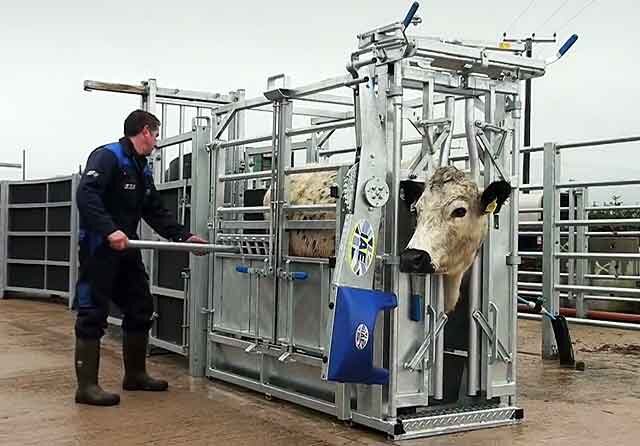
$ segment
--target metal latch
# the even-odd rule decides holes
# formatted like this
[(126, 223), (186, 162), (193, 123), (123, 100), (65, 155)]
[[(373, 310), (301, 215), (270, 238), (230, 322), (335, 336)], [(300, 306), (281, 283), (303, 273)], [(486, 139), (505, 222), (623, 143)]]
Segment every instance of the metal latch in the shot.
[(491, 354), (489, 360), (489, 364), (493, 364), (498, 359), (499, 359), (506, 363), (512, 363), (512, 357), (498, 338), (497, 334), (498, 330), (498, 317), (499, 311), (497, 307), (493, 302), (489, 302), (489, 311), (491, 315), (492, 322), (491, 326), (483, 313), (478, 310), (474, 310), (473, 317), (487, 337), (491, 345)]

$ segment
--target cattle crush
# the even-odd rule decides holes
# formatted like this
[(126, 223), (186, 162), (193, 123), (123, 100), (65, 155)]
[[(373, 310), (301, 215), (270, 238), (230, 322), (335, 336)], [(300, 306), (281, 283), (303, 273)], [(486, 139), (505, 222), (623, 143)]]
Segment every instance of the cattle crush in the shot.
[[(269, 77), (265, 95), (247, 100), (240, 90), (227, 97), (189, 97), (201, 107), (191, 130), (160, 142), (162, 148), (191, 141), (190, 222), (192, 232), (209, 235), (211, 256), (190, 259), (189, 286), (185, 287), (184, 346), (189, 352), (190, 374), (226, 381), (381, 431), (398, 440), (516, 423), (525, 415), (516, 402), (516, 337), (517, 325), (519, 153), (522, 81), (545, 75), (547, 62), (525, 57), (518, 43), (509, 48), (406, 35), (409, 25), (419, 23), (416, 3), (404, 20), (357, 35), (357, 46), (346, 66), (349, 74), (294, 88), (284, 75)], [(271, 133), (247, 132), (248, 112), (271, 113)], [(332, 136), (347, 128), (352, 148), (329, 148)], [(151, 111), (162, 94), (149, 82), (142, 106)], [(162, 242), (141, 242), (137, 247), (163, 250), (190, 248)], [(161, 180), (166, 169), (163, 150), (154, 160), (156, 180)], [(294, 127), (294, 119), (312, 116), (310, 125)], [(331, 106), (326, 110), (304, 108), (309, 103)], [(180, 150), (180, 180), (187, 160)], [(332, 90), (349, 91), (349, 95), (329, 94)]]

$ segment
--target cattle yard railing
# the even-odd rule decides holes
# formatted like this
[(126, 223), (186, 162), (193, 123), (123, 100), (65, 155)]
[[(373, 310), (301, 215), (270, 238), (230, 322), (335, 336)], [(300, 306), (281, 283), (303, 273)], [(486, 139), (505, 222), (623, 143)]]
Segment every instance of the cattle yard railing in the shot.
[[(594, 286), (591, 282), (596, 279), (638, 281), (640, 277), (637, 270), (640, 257), (637, 246), (637, 239), (640, 233), (640, 219), (635, 212), (632, 218), (590, 218), (590, 214), (603, 211), (639, 211), (640, 206), (588, 206), (588, 191), (592, 188), (640, 186), (640, 178), (587, 181), (561, 181), (561, 152), (567, 150), (603, 149), (612, 150), (614, 145), (640, 141), (640, 136), (569, 143), (546, 143), (541, 147), (522, 148), (522, 152), (543, 152), (543, 185), (521, 185), (522, 190), (543, 191), (543, 208), (528, 209), (524, 212), (542, 212), (542, 221), (520, 221), (520, 234), (541, 235), (543, 243), (542, 252), (520, 252), (523, 258), (542, 258), (542, 271), (521, 271), (520, 276), (542, 276), (541, 283), (519, 282), (519, 294), (524, 297), (542, 297), (547, 308), (554, 314), (561, 313), (574, 314), (560, 307), (560, 297), (575, 301), (575, 318), (568, 318), (569, 322), (600, 326), (640, 330), (640, 316), (615, 314), (618, 320), (629, 321), (596, 320), (607, 316), (607, 312), (590, 312), (588, 301), (602, 301), (636, 303), (640, 304), (640, 291), (637, 287), (607, 286)], [(624, 252), (591, 251), (589, 242), (602, 237), (614, 238), (631, 237), (636, 239)], [(543, 358), (552, 358), (555, 354), (552, 326), (545, 322), (543, 333)], [(607, 260), (613, 262), (613, 271), (603, 275), (598, 273), (612, 266), (592, 262)], [(631, 262), (631, 274), (620, 273), (621, 267), (626, 262)], [(561, 207), (561, 194), (568, 192), (568, 206)], [(561, 273), (561, 264), (566, 260), (566, 272)], [(520, 313), (521, 317), (532, 318), (537, 316)], [(590, 266), (596, 267), (595, 273), (589, 273)], [(561, 218), (562, 211), (567, 211), (565, 218)]]

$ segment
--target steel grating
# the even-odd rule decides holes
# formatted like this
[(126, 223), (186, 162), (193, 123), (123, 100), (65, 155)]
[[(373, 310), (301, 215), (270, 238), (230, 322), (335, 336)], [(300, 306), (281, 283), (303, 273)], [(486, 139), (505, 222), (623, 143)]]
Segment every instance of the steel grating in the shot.
[(445, 429), (455, 427), (462, 427), (472, 425), (476, 426), (484, 424), (493, 424), (497, 422), (510, 421), (520, 418), (515, 415), (519, 409), (512, 407), (507, 408), (491, 409), (480, 410), (471, 412), (455, 413), (402, 420), (402, 427), (407, 434), (411, 433)]

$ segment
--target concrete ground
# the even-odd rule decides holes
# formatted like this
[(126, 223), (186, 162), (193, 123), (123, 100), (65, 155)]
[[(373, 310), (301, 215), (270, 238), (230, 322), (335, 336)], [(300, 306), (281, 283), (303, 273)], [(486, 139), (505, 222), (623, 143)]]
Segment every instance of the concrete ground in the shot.
[[(165, 393), (121, 392), (122, 402), (118, 407), (102, 408), (77, 405), (73, 402), (75, 383), (72, 367), (73, 345), (73, 315), (63, 304), (33, 300), (0, 300), (0, 445), (225, 445), (282, 445), (293, 446), (402, 444), (407, 445), (559, 445), (640, 445), (640, 337), (638, 332), (571, 326), (577, 358), (585, 361), (588, 368), (583, 372), (559, 369), (555, 363), (544, 363), (540, 360), (539, 321), (520, 321), (519, 376), (520, 405), (525, 408), (525, 420), (521, 425), (425, 439), (391, 442), (379, 433), (356, 427), (350, 428), (330, 417), (281, 401), (269, 401), (259, 394), (220, 382), (188, 378), (184, 359), (173, 355), (152, 356), (149, 360), (149, 370), (170, 380), (170, 391)], [(118, 390), (122, 376), (120, 346), (114, 338), (104, 337), (101, 369), (102, 385), (109, 390)]]

